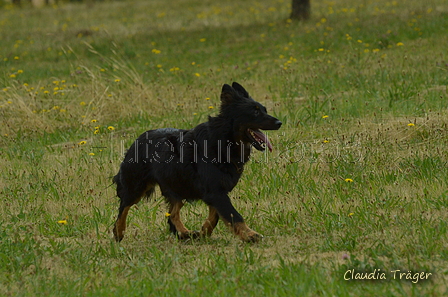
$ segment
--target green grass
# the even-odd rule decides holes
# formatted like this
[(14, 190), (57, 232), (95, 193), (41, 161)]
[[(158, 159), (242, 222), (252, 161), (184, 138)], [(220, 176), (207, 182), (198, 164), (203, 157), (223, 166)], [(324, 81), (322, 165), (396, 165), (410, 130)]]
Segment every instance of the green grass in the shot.
[[(95, 296), (134, 295), (177, 296), (195, 295), (238, 296), (441, 296), (448, 293), (447, 211), (448, 201), (448, 111), (447, 96), (448, 74), (448, 5), (443, 0), (421, 1), (312, 1), (312, 18), (307, 24), (288, 21), (290, 4), (288, 0), (238, 1), (159, 1), (96, 1), (93, 6), (69, 3), (37, 9), (25, 6), (21, 10), (5, 4), (0, 9), (0, 170), (0, 294), (7, 296)], [(115, 244), (110, 231), (119, 205), (110, 179), (117, 171), (124, 151), (142, 131), (163, 127), (191, 128), (217, 113), (221, 84), (238, 81), (284, 123), (281, 130), (268, 133), (275, 148), (271, 154), (254, 153), (237, 188), (231, 193), (236, 208), (242, 213), (250, 227), (266, 236), (260, 244), (242, 244), (220, 223), (210, 239), (180, 243), (168, 233), (165, 218), (166, 207), (159, 194), (131, 209), (125, 240)], [(199, 229), (207, 214), (202, 202), (184, 206), (183, 213), (188, 228)], [(345, 273), (353, 268), (357, 272), (372, 272), (379, 269), (387, 274), (387, 280), (344, 280)], [(433, 273), (428, 281), (394, 280), (391, 270), (422, 272)]]

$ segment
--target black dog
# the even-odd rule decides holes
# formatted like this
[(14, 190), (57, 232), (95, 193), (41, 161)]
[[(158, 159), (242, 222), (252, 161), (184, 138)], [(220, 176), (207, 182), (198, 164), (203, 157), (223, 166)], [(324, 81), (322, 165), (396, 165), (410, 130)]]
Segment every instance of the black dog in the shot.
[[(130, 207), (139, 202), (144, 195), (148, 196), (154, 192), (154, 188), (157, 183), (169, 206), (169, 216), (168, 221), (171, 231), (182, 239), (200, 236), (210, 236), (220, 217), (242, 241), (257, 242), (263, 237), (248, 227), (241, 216), (232, 205), (228, 194), (236, 185), (243, 171), (244, 164), (248, 161), (251, 151), (251, 145), (261, 152), (267, 147), (272, 152), (272, 146), (267, 137), (258, 129), (269, 130), (278, 130), (282, 123), (277, 119), (267, 114), (266, 108), (252, 99), (242, 86), (235, 82), (230, 86), (225, 84), (222, 89), (220, 114), (190, 130), (167, 128), (147, 131), (138, 138), (127, 152), (118, 174), (112, 179), (117, 185), (117, 195), (121, 199), (118, 216), (113, 229), (115, 239), (121, 242), (126, 226), (126, 218)], [(209, 207), (209, 216), (203, 225), (201, 232), (189, 231), (180, 220), (180, 211), (185, 201), (198, 200), (204, 201)]]

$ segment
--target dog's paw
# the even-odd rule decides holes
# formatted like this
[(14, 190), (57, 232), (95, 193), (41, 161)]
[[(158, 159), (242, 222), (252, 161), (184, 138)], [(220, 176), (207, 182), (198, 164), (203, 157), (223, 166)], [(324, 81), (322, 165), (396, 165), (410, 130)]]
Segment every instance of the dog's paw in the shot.
[(202, 235), (201, 234), (199, 231), (195, 231), (195, 230), (193, 231), (189, 231), (180, 233), (179, 231), (177, 234), (177, 236), (179, 240), (197, 239), (198, 238)]
[(117, 242), (121, 242), (124, 237), (124, 235), (122, 231), (120, 235), (119, 233), (116, 229), (115, 226), (112, 230), (114, 237), (115, 241)]
[(246, 232), (245, 233), (242, 237), (242, 240), (246, 242), (255, 243), (260, 242), (262, 239), (263, 237), (264, 236), (252, 230), (250, 230)]

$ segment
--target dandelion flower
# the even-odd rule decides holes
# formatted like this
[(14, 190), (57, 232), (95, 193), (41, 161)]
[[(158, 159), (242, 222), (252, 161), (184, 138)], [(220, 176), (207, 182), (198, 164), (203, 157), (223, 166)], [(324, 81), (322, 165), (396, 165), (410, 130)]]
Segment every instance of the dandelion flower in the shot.
[(208, 108), (210, 109), (214, 109), (214, 107), (210, 105)]
[(99, 131), (101, 130), (96, 129), (95, 131), (94, 129), (94, 133), (95, 135), (101, 132)]
[(92, 152), (93, 153), (89, 153), (89, 156), (94, 156), (96, 154)]
[(169, 217), (171, 214), (167, 212), (165, 213), (165, 217)]
[(24, 71), (19, 69), (17, 72), (18, 74), (22, 74)]
[(156, 54), (160, 54), (161, 52), (161, 50), (155, 49), (154, 50), (153, 48), (152, 53)]
[(328, 115), (324, 115), (323, 114), (322, 119), (325, 119), (329, 117)]
[(19, 60), (21, 58), (19, 56), (15, 56), (14, 59), (15, 60)]
[(399, 42), (395, 45), (398, 46), (402, 46), (405, 45), (401, 42)]
[(56, 222), (61, 225), (66, 225), (67, 224), (67, 220), (60, 220)]
[(408, 123), (407, 126), (412, 127), (416, 126), (415, 125), (414, 123)]
[(353, 179), (349, 178), (347, 178), (346, 177), (345, 182), (349, 182), (349, 183), (353, 182)]
[(85, 106), (87, 104), (83, 101), (81, 102), (80, 103), (81, 106)]
[(197, 77), (198, 77), (202, 76), (198, 73), (195, 73), (196, 78)]
[(91, 122), (92, 123), (96, 123), (98, 121), (96, 119), (92, 119)]
[(331, 141), (326, 139), (322, 141), (324, 142), (322, 143), (329, 143)]
[(198, 41), (203, 42), (207, 41), (206, 40), (206, 38), (202, 38)]
[(112, 126), (108, 126), (107, 130), (108, 129), (110, 131), (112, 131), (116, 129)]
[(16, 75), (15, 74), (11, 74), (10, 77), (11, 78), (16, 78)]
[(348, 216), (351, 217), (355, 214), (353, 213), (349, 213)]
[(84, 145), (88, 142), (84, 141), (82, 141), (77, 144), (81, 145)]
[(119, 78), (115, 79), (116, 84), (117, 83), (121, 81), (121, 79), (117, 79)]

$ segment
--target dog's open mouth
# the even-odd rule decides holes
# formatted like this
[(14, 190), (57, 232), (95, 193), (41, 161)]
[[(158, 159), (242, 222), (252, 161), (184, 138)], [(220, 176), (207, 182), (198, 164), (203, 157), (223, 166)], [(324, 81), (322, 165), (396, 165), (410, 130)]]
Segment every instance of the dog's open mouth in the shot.
[(248, 137), (252, 140), (252, 144), (256, 149), (260, 151), (264, 151), (267, 147), (271, 153), (273, 148), (272, 145), (269, 141), (267, 136), (259, 130), (247, 129), (247, 133)]

